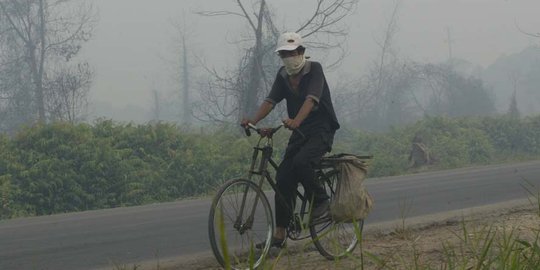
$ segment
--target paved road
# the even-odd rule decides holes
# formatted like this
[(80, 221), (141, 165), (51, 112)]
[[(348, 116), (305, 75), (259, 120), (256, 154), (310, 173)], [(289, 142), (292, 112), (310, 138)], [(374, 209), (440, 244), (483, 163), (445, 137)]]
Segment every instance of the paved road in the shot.
[[(207, 216), (210, 203), (209, 199), (204, 199), (126, 208), (121, 208), (97, 211), (0, 221), (0, 269), (66, 269), (73, 270), (106, 267), (113, 269), (115, 264), (120, 265), (177, 256), (186, 256), (201, 252), (208, 252), (210, 248), (207, 239)], [(368, 189), (376, 201), (376, 205), (367, 222), (369, 224), (399, 219), (405, 208), (407, 217), (411, 217), (490, 204), (527, 197), (524, 187), (525, 179), (540, 189), (540, 161), (462, 169), (395, 177), (367, 179)]]

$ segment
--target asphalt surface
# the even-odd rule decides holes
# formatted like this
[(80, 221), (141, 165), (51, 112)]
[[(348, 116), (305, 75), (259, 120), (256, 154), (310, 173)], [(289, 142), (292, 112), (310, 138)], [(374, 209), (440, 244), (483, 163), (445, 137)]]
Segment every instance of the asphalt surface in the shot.
[[(207, 232), (207, 223), (210, 199), (198, 199), (136, 207), (122, 208), (0, 221), (0, 270), (23, 269), (118, 269), (141, 262), (180, 256), (188, 256), (210, 250)], [(366, 223), (367, 225), (399, 219), (403, 216), (409, 218), (449, 211), (498, 203), (527, 197), (525, 186), (534, 186), (532, 190), (536, 193), (540, 188), (540, 161), (460, 169), (393, 177), (367, 179), (366, 184), (369, 191), (375, 200), (375, 206)]]

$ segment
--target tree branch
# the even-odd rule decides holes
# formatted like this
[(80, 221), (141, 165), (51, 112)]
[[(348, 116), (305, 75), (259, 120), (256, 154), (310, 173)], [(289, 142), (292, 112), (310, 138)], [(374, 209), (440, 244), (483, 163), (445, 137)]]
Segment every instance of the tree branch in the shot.
[(223, 16), (232, 15), (237, 16), (244, 17), (244, 14), (239, 13), (235, 12), (227, 11), (202, 11), (200, 12), (195, 12), (195, 14), (197, 14), (201, 16), (213, 17), (214, 16)]
[(520, 32), (526, 35), (537, 38), (540, 38), (540, 32), (536, 33), (527, 32), (523, 30), (522, 29), (518, 24), (516, 19), (514, 22), (516, 27), (518, 30)]
[[(237, 0), (237, 3), (241, 9), (244, 15), (244, 16), (247, 20), (251, 26), (254, 31), (258, 30), (257, 29), (257, 28), (246, 11), (242, 3), (241, 4), (241, 0)], [(261, 3), (261, 9), (265, 2), (264, 1), (264, 0)]]
[(1, 0), (0, 2), (0, 8), (1, 8), (3, 13), (6, 17), (11, 26), (12, 26), (13, 30), (15, 30), (18, 36), (26, 43), (28, 43), (29, 42), (21, 31), (14, 22), (9, 12), (7, 12), (6, 8), (3, 2)]

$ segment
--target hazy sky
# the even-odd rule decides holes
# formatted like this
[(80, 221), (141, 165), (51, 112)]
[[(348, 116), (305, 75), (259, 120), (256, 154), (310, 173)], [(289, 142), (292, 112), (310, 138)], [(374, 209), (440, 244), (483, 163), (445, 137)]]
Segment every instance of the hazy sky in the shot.
[[(92, 91), (92, 99), (97, 102), (111, 102), (114, 106), (123, 107), (130, 104), (147, 107), (151, 104), (151, 90), (170, 91), (171, 65), (168, 61), (176, 56), (174, 52), (178, 36), (172, 22), (185, 20), (190, 34), (190, 43), (199, 55), (204, 55), (207, 62), (217, 67), (223, 67), (234, 64), (236, 53), (235, 46), (231, 44), (244, 29), (244, 21), (238, 17), (202, 17), (194, 15), (192, 11), (207, 10), (237, 10), (236, 0), (92, 0), (99, 13), (99, 20), (93, 40), (86, 44), (82, 56), (89, 61), (97, 73)], [(485, 67), (495, 61), (499, 55), (518, 52), (531, 44), (539, 44), (540, 40), (528, 37), (517, 30), (516, 24), (529, 32), (540, 32), (540, 0), (404, 0), (401, 5), (398, 22), (399, 29), (394, 42), (399, 55), (416, 61), (429, 62), (443, 61), (448, 58), (447, 28), (451, 29), (453, 55)], [(390, 0), (361, 0), (357, 10), (347, 21), (350, 28), (349, 45), (350, 53), (344, 64), (333, 73), (346, 72), (360, 75), (377, 53), (376, 38), (380, 36), (394, 3)], [(270, 0), (269, 2), (277, 17), (276, 23), (285, 30), (294, 30), (302, 19), (313, 9), (314, 0)]]

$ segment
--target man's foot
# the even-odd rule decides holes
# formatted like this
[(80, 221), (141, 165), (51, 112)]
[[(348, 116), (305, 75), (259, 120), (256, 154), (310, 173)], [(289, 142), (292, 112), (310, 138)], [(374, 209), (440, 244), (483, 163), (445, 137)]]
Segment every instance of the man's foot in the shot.
[(318, 203), (314, 203), (311, 214), (311, 219), (314, 220), (318, 219), (323, 217), (328, 213), (330, 204), (329, 201), (330, 200), (325, 200)]
[[(286, 240), (273, 237), (272, 236), (270, 247), (284, 248), (286, 245)], [(254, 246), (258, 249), (262, 249), (265, 247), (266, 243), (266, 241), (264, 241), (262, 242), (257, 244)]]

